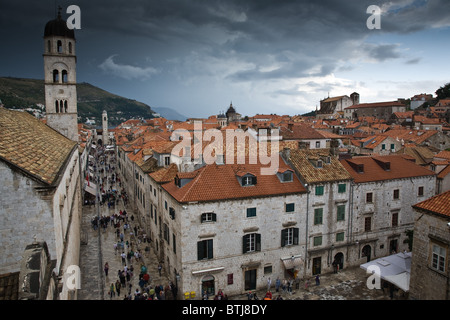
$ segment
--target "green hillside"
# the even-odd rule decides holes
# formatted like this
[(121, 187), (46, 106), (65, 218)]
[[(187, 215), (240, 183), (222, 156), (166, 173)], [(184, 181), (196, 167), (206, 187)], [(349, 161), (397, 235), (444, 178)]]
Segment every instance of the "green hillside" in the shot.
[[(154, 111), (147, 105), (138, 101), (125, 98), (113, 94), (87, 83), (77, 83), (77, 89), (78, 111), (79, 118), (81, 122), (85, 122), (87, 118), (95, 120), (97, 124), (101, 123), (101, 115), (104, 109), (107, 111), (110, 125), (116, 125), (128, 119), (140, 117), (148, 119), (153, 117)], [(45, 104), (44, 80), (4, 77), (0, 77), (0, 99), (6, 108), (17, 108), (34, 107), (38, 104)]]

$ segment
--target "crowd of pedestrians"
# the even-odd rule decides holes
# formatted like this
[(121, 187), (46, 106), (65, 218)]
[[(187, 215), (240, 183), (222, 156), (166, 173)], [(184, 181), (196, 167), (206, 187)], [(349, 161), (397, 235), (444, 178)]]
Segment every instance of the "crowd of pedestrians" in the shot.
[[(101, 229), (106, 239), (113, 237), (114, 258), (104, 263), (105, 285), (105, 291), (110, 299), (139, 300), (175, 300), (178, 292), (176, 285), (169, 281), (162, 281), (162, 264), (156, 260), (146, 261), (140, 247), (147, 242), (146, 234), (140, 227), (132, 212), (127, 212), (126, 208), (128, 200), (126, 193), (121, 183), (120, 176), (116, 173), (114, 153), (107, 153), (104, 148), (99, 147), (95, 156), (96, 163), (91, 163), (98, 175), (93, 178), (98, 184), (99, 190), (98, 201), (100, 208), (100, 214), (91, 218), (92, 229), (96, 230)], [(150, 251), (150, 247), (146, 245), (144, 252)], [(117, 192), (118, 186), (121, 191)], [(149, 268), (150, 264), (154, 268)]]

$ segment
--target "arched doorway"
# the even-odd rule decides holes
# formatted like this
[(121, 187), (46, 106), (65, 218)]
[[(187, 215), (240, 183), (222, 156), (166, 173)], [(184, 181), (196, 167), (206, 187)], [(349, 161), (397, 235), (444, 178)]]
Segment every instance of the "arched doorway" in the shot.
[(369, 262), (371, 258), (371, 249), (370, 245), (367, 245), (363, 247), (362, 252), (362, 257), (367, 257), (367, 262)]
[(334, 257), (334, 261), (338, 267), (340, 269), (338, 270), (342, 270), (344, 265), (344, 256), (342, 252), (337, 253)]
[(202, 287), (202, 295), (206, 294), (205, 293), (209, 296), (211, 296), (215, 295), (215, 278), (211, 275), (207, 275), (203, 277), (201, 285)]

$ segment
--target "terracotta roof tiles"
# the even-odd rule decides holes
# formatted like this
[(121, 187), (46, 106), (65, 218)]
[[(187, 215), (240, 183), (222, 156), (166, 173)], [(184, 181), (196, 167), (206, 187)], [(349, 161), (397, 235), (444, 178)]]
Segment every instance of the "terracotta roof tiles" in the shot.
[(413, 205), (413, 208), (426, 211), (437, 214), (446, 216), (446, 217), (450, 218), (450, 191), (442, 193), (423, 201)]
[[(213, 164), (204, 166), (196, 171), (196, 176), (189, 182), (181, 188), (176, 185), (174, 181), (163, 185), (163, 188), (174, 198), (180, 203), (228, 200), (258, 197), (275, 196), (307, 192), (301, 183), (295, 176), (292, 182), (281, 182), (276, 174), (270, 175), (260, 175), (260, 169), (265, 166), (258, 164), (245, 164), (227, 164), (221, 165)], [(257, 177), (256, 184), (251, 186), (241, 186), (237, 176), (237, 172), (251, 172)], [(279, 162), (279, 167), (288, 167), (280, 157)]]
[(77, 143), (67, 138), (26, 112), (13, 111), (0, 106), (0, 159), (4, 160), (16, 166), (34, 176), (38, 179), (47, 184), (51, 185), (56, 182), (61, 169), (77, 144)]
[[(312, 149), (308, 150), (290, 150), (290, 161), (297, 172), (302, 176), (306, 183), (316, 183), (349, 180), (352, 178), (350, 174), (344, 168), (336, 157), (331, 156), (328, 149)], [(322, 159), (323, 164), (321, 168), (316, 167), (313, 163), (313, 161)], [(326, 163), (326, 158), (329, 157), (330, 163)]]
[[(428, 176), (435, 175), (434, 172), (416, 164), (413, 161), (406, 159), (401, 155), (390, 155), (386, 156), (355, 157), (351, 159), (347, 159), (339, 160), (342, 164), (352, 176), (354, 179), (355, 183), (360, 183), (377, 181), (397, 179), (422, 176)], [(362, 171), (358, 172), (358, 167), (362, 168)]]

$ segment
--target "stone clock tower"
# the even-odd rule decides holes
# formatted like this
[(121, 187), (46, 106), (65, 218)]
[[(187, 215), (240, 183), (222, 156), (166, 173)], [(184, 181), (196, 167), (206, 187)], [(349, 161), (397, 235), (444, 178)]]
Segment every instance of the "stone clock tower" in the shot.
[(70, 139), (78, 142), (77, 107), (76, 78), (76, 64), (75, 39), (74, 30), (69, 29), (66, 24), (66, 21), (61, 18), (61, 13), (60, 8), (57, 18), (48, 22), (45, 27), (44, 36), (44, 48), (45, 96), (45, 101), (47, 120), (47, 125), (51, 127)]

